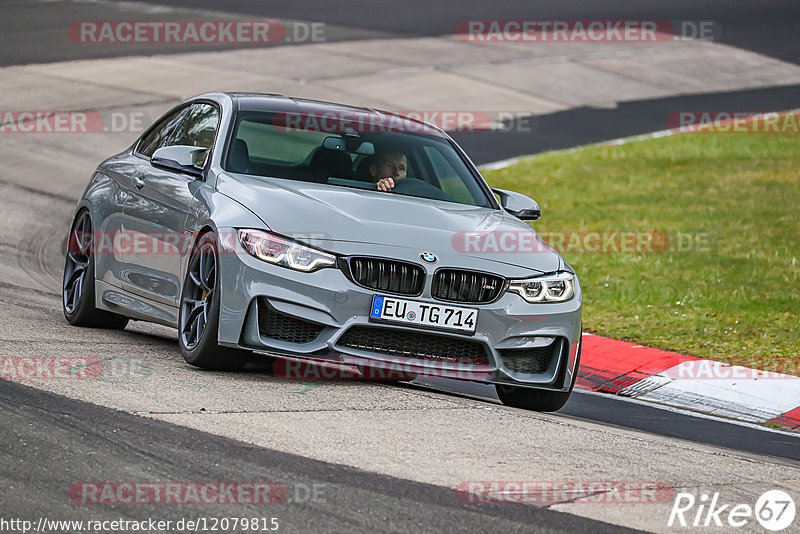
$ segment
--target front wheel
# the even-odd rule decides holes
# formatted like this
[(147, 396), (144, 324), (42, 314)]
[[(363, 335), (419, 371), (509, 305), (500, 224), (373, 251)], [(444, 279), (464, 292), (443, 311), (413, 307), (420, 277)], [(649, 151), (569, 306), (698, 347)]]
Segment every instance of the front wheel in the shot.
[(95, 305), (95, 287), (94, 246), (92, 222), (89, 211), (84, 209), (78, 213), (71, 228), (67, 243), (66, 258), (62, 286), (62, 307), (64, 315), (68, 322), (74, 326), (114, 329), (124, 329), (128, 322), (128, 318), (108, 311), (97, 309)]
[(576, 357), (575, 370), (569, 390), (568, 392), (542, 390), (520, 387), (500, 385), (495, 386), (499, 398), (504, 405), (535, 411), (548, 412), (553, 412), (562, 408), (566, 403), (570, 397), (576, 382), (578, 368), (580, 363), (580, 347)]
[(191, 365), (212, 370), (240, 370), (250, 360), (251, 352), (217, 345), (217, 339), (219, 320), (220, 298), (220, 279), (216, 235), (211, 231), (200, 237), (195, 246), (190, 260), (182, 290), (179, 314), (179, 344), (184, 360)]

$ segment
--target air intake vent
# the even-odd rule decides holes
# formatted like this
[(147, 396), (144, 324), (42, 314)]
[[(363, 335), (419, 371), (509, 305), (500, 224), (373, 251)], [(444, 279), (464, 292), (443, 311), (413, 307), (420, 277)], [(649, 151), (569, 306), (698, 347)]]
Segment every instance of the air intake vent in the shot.
[(478, 342), (433, 334), (404, 331), (378, 327), (356, 326), (351, 328), (338, 340), (337, 345), (397, 357), (402, 357), (428, 359), (451, 363), (467, 363), (473, 365), (489, 365), (485, 346)]
[(292, 343), (306, 343), (316, 340), (325, 326), (279, 312), (271, 306), (266, 299), (260, 298), (258, 304), (258, 317), (259, 331), (262, 337)]
[[(524, 349), (499, 349), (504, 366), (512, 372), (524, 374), (543, 374), (548, 370), (553, 360), (558, 358), (561, 349), (564, 345), (563, 338), (556, 338), (556, 340), (548, 346)], [(561, 379), (563, 383), (563, 375)]]

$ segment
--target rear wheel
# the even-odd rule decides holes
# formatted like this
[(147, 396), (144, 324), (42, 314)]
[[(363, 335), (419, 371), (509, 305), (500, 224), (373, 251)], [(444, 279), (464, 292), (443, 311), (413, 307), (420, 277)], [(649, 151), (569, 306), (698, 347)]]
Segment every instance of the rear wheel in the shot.
[(504, 405), (535, 411), (548, 412), (553, 412), (562, 408), (566, 403), (570, 397), (576, 381), (578, 368), (580, 361), (580, 347), (576, 359), (575, 369), (569, 391), (565, 392), (542, 390), (520, 387), (500, 385), (496, 385), (497, 394), (499, 398)]
[(72, 225), (68, 239), (64, 272), (62, 284), (62, 307), (64, 315), (68, 322), (74, 326), (116, 329), (123, 329), (128, 323), (128, 318), (108, 311), (97, 309), (95, 305), (95, 289), (94, 246), (91, 216), (88, 210), (82, 210), (77, 215)]
[(193, 250), (183, 287), (179, 315), (179, 346), (185, 361), (193, 366), (215, 370), (240, 370), (251, 358), (251, 352), (217, 345), (217, 339), (219, 320), (220, 296), (219, 286), (220, 278), (216, 237), (215, 233), (207, 232), (200, 237)]

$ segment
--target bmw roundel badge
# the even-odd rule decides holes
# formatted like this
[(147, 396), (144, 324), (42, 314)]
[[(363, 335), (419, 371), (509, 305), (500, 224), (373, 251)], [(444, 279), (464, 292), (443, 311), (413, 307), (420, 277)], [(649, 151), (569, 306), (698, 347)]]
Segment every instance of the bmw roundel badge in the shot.
[(420, 258), (424, 261), (428, 263), (434, 263), (438, 260), (437, 259), (436, 255), (430, 252), (423, 252), (420, 254)]

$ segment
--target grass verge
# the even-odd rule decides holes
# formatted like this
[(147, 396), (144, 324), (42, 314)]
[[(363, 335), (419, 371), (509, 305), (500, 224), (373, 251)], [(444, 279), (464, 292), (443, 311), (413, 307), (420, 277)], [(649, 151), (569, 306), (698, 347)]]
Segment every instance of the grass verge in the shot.
[[(787, 133), (717, 133), (695, 132), (608, 146), (591, 146), (567, 152), (545, 154), (502, 169), (483, 172), (491, 186), (512, 189), (536, 198), (542, 209), (542, 219), (533, 223), (534, 228), (552, 241), (561, 240), (562, 255), (578, 272), (584, 292), (584, 331), (733, 364), (800, 375), (800, 147), (800, 135)], [(605, 239), (614, 240), (613, 232), (652, 232), (654, 242), (633, 252), (587, 252)]]

